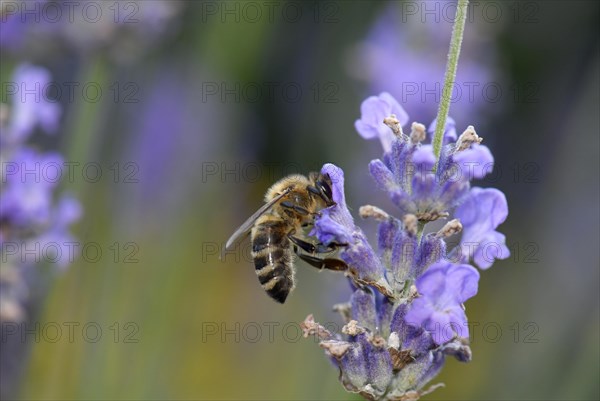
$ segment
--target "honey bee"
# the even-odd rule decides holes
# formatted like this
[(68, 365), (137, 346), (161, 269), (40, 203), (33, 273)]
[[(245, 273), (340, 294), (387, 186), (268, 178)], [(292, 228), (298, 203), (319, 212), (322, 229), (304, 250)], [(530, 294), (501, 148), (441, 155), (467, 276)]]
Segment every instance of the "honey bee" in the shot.
[(308, 177), (301, 175), (290, 175), (280, 180), (270, 187), (264, 196), (265, 204), (241, 225), (227, 241), (225, 249), (229, 249), (238, 240), (249, 233), (252, 246), (251, 254), (259, 281), (263, 288), (272, 299), (283, 304), (295, 286), (294, 253), (309, 264), (317, 268), (341, 271), (346, 270), (347, 266), (343, 261), (331, 258), (319, 258), (318, 254), (333, 252), (337, 247), (346, 245), (333, 243), (326, 245), (318, 243), (312, 243), (302, 238), (305, 228), (313, 224), (321, 209), (335, 205), (332, 197), (331, 180), (328, 175), (312, 172)]

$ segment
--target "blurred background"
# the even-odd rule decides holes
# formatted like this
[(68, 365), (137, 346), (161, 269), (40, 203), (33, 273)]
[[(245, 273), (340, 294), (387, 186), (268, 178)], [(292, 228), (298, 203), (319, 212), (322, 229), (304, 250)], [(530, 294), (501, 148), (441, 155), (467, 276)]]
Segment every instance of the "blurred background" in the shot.
[[(319, 322), (342, 325), (330, 306), (348, 300), (349, 290), (342, 276), (297, 265), (298, 287), (283, 307), (269, 299), (258, 284), (246, 242), (219, 261), (224, 241), (261, 204), (264, 192), (276, 180), (290, 173), (307, 173), (330, 161), (345, 169), (347, 201), (354, 211), (367, 202), (395, 211), (369, 178), (367, 163), (381, 154), (379, 142), (362, 140), (353, 128), (363, 99), (386, 90), (396, 97), (414, 120), (428, 125), (436, 115), (455, 6), (453, 1), (340, 2), (84, 1), (2, 1), (0, 28), (2, 100), (9, 116), (28, 95), (49, 106), (22, 145), (63, 156), (62, 181), (51, 192), (55, 203), (64, 193), (80, 201), (80, 216), (67, 221), (76, 247), (68, 267), (60, 269), (47, 258), (28, 270), (10, 269), (3, 259), (3, 310), (20, 323), (2, 324), (1, 373), (2, 399), (154, 399), (345, 400), (361, 398), (343, 391), (337, 372), (312, 339), (302, 339), (298, 324), (311, 312)], [(482, 274), (479, 294), (467, 303), (473, 354), (470, 365), (450, 360), (437, 380), (447, 384), (427, 399), (452, 400), (584, 400), (600, 398), (599, 199), (599, 5), (598, 1), (477, 1), (471, 3), (451, 111), (459, 131), (472, 124), (496, 158), (495, 172), (476, 185), (497, 187), (507, 195), (510, 214), (500, 229), (513, 255)], [(49, 76), (21, 82), (19, 70), (40, 66)], [(57, 116), (53, 130), (44, 127), (46, 113)], [(374, 234), (374, 223), (359, 222), (369, 234)]]

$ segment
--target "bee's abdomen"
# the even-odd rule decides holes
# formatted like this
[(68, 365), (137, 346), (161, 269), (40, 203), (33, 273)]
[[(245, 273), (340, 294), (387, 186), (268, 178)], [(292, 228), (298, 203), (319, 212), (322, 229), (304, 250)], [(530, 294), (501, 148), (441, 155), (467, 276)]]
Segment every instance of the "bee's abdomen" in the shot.
[(284, 303), (287, 297), (294, 287), (293, 258), (286, 232), (287, 227), (284, 223), (276, 224), (270, 222), (263, 224), (257, 224), (252, 231), (252, 256), (254, 261), (256, 273), (261, 284), (269, 296), (281, 303)]

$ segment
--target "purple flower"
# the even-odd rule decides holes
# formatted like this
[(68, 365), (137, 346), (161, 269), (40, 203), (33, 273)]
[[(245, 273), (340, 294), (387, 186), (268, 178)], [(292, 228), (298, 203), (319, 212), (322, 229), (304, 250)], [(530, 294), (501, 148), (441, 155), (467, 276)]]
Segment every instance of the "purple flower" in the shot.
[(25, 23), (22, 22), (17, 12), (14, 14), (3, 14), (3, 20), (0, 24), (0, 28), (1, 32), (0, 37), (0, 48), (15, 48), (19, 46), (24, 38), (23, 33), (25, 29)]
[(374, 293), (370, 291), (366, 291), (362, 289), (355, 290), (350, 299), (351, 309), (351, 315), (352, 319), (362, 323), (360, 325), (372, 332), (376, 332), (379, 327), (378, 316), (376, 308), (376, 301)]
[(339, 359), (338, 365), (342, 373), (340, 379), (345, 388), (349, 391), (359, 393), (372, 399), (379, 399), (386, 391), (393, 377), (391, 357), (383, 343), (378, 343), (366, 333), (357, 334), (355, 341), (351, 342), (350, 348)]
[(391, 149), (391, 144), (394, 138), (394, 134), (384, 123), (384, 119), (394, 114), (402, 126), (409, 121), (409, 116), (396, 100), (388, 92), (383, 92), (378, 96), (371, 96), (361, 103), (361, 118), (355, 122), (355, 127), (358, 132), (363, 138), (368, 139), (379, 138), (385, 153)]
[(394, 305), (387, 301), (378, 302), (377, 295), (362, 289), (356, 289), (351, 298), (347, 323), (342, 330), (346, 337), (342, 337), (338, 334), (333, 335), (314, 322), (311, 315), (302, 324), (307, 334), (325, 333), (318, 336), (322, 339), (320, 344), (340, 370), (340, 379), (346, 390), (360, 394), (371, 400), (380, 399), (385, 394), (394, 394), (390, 399), (399, 399), (409, 392), (418, 392), (439, 373), (444, 363), (444, 355), (458, 353), (459, 348), (463, 353), (470, 354), (468, 346), (459, 347), (449, 342), (448, 349), (436, 347), (430, 335), (423, 330), (406, 324), (404, 318), (407, 308), (407, 304), (400, 304), (396, 310), (392, 321), (380, 318), (386, 315), (385, 311)]
[[(369, 165), (371, 175), (380, 188), (386, 192), (394, 204), (405, 214), (413, 214), (422, 222), (432, 221), (447, 216), (452, 209), (461, 203), (468, 194), (471, 180), (483, 177), (492, 171), (494, 159), (488, 148), (479, 144), (480, 140), (472, 126), (468, 127), (455, 142), (448, 144), (443, 149), (438, 163), (433, 151), (433, 145), (423, 144), (404, 136), (396, 136), (392, 138), (391, 149), (384, 153), (383, 161), (375, 158)], [(446, 124), (446, 140), (453, 138), (454, 123)]]
[(412, 282), (432, 264), (446, 255), (446, 247), (444, 242), (440, 237), (433, 233), (425, 235), (419, 243), (415, 233), (408, 232), (403, 224), (394, 218), (390, 217), (390, 220), (380, 223), (379, 228), (379, 247), (383, 260), (389, 271), (389, 279), (391, 283), (397, 286), (403, 286), (406, 281)]
[(404, 351), (409, 352), (412, 358), (418, 358), (434, 349), (435, 345), (430, 334), (425, 332), (423, 328), (414, 326), (406, 323), (405, 318), (410, 306), (407, 302), (398, 306), (395, 311), (391, 324), (391, 331), (397, 333), (400, 347)]
[(489, 268), (493, 263), (495, 259), (507, 259), (511, 254), (505, 243), (505, 236), (494, 230), (507, 219), (508, 209), (506, 198), (503, 193), (496, 189), (492, 188), (485, 189), (474, 187), (461, 205), (456, 209), (455, 214), (460, 220), (463, 226), (463, 233), (460, 245), (461, 253), (466, 260), (473, 259), (476, 265), (483, 269)]
[[(472, 355), (469, 346), (467, 320), (463, 303), (478, 292), (479, 271), (467, 263), (472, 259), (482, 268), (490, 267), (491, 259), (504, 257), (508, 254), (503, 235), (494, 230), (507, 216), (506, 200), (500, 191), (493, 189), (470, 188), (470, 181), (484, 176), (492, 170), (494, 159), (488, 148), (480, 144), (481, 140), (471, 125), (457, 138), (454, 120), (448, 120), (445, 129), (445, 145), (438, 160), (434, 154), (432, 144), (421, 144), (426, 138), (425, 126), (413, 122), (410, 135), (402, 133), (399, 121), (389, 118), (396, 101), (387, 93), (367, 99), (362, 106), (362, 118), (355, 123), (360, 135), (368, 139), (378, 137), (382, 141), (384, 152), (382, 159), (373, 160), (369, 165), (370, 172), (379, 187), (385, 191), (402, 213), (402, 218), (397, 218), (374, 206), (368, 205), (360, 208), (359, 213), (364, 218), (374, 218), (379, 222), (378, 237), (378, 253), (374, 252), (361, 229), (357, 227), (347, 207), (343, 189), (344, 178), (343, 171), (332, 164), (326, 164), (320, 172), (332, 178), (332, 197), (336, 204), (321, 211), (310, 234), (323, 243), (341, 245), (339, 255), (348, 265), (354, 291), (348, 304), (342, 304), (337, 307), (346, 321), (341, 335), (329, 333), (321, 338), (320, 344), (340, 370), (340, 379), (346, 390), (358, 393), (370, 400), (415, 399), (436, 389), (438, 384), (422, 390), (442, 369), (446, 356), (453, 356), (461, 362), (470, 362)], [(453, 211), (455, 216), (436, 232), (425, 232), (427, 222), (449, 217)], [(445, 239), (464, 230), (461, 244), (448, 252)], [(315, 334), (324, 331), (317, 329), (311, 314), (304, 324), (306, 334)], [(463, 264), (449, 263), (453, 256)]]
[(456, 336), (468, 339), (467, 319), (462, 304), (477, 293), (479, 274), (477, 270), (468, 265), (456, 265), (446, 262), (441, 262), (430, 267), (415, 283), (420, 297), (414, 300), (405, 317), (407, 323), (418, 327), (422, 327), (430, 333), (435, 343), (439, 345), (450, 341)]
[(31, 149), (23, 148), (14, 157), (13, 161), (6, 163), (4, 170), (6, 185), (2, 193), (2, 201), (0, 207), (0, 219), (18, 227), (47, 224), (50, 218), (52, 203), (52, 193), (61, 175), (62, 159), (58, 154), (52, 153), (44, 155), (38, 153)]
[[(430, 351), (418, 358), (399, 371), (396, 380), (396, 388), (390, 392), (388, 399), (395, 400), (415, 400), (424, 395), (434, 390), (438, 386), (432, 386), (432, 389), (421, 393), (417, 392), (420, 390), (441, 371), (445, 361), (444, 353)], [(413, 393), (412, 397), (406, 395)]]
[(64, 269), (72, 260), (74, 254), (71, 249), (73, 239), (68, 228), (81, 216), (81, 205), (72, 197), (63, 197), (56, 205), (54, 200), (56, 188), (63, 174), (63, 160), (59, 154), (53, 152), (43, 153), (26, 146), (25, 141), (37, 125), (47, 132), (54, 132), (57, 128), (60, 112), (58, 105), (51, 103), (45, 99), (42, 89), (50, 82), (50, 75), (44, 68), (21, 64), (14, 74), (16, 88), (21, 97), (12, 99), (12, 109), (3, 104), (1, 109), (0, 160), (1, 164), (0, 207), (0, 245), (2, 249), (3, 264), (0, 270), (0, 282), (2, 286), (2, 295), (0, 299), (0, 322), (27, 319), (24, 306), (31, 292), (30, 285), (37, 278), (39, 262), (53, 264), (58, 269)]
[[(2, 5), (2, 16), (0, 24), (0, 48), (5, 49), (15, 50), (21, 47), (26, 38), (28, 30), (33, 26), (41, 24), (45, 18), (40, 18), (36, 11), (41, 10), (43, 4), (48, 0), (31, 0), (26, 3), (14, 3)], [(33, 12), (23, 12), (30, 9)]]
[[(457, 136), (456, 125), (455, 121), (452, 117), (448, 116), (445, 124), (444, 133), (444, 145), (452, 141), (457, 141)], [(433, 138), (437, 122), (437, 118), (432, 121), (427, 130), (431, 138)]]
[(55, 133), (58, 128), (60, 116), (60, 108), (58, 104), (50, 101), (44, 91), (48, 86), (51, 81), (50, 73), (44, 68), (27, 64), (22, 64), (14, 71), (12, 85), (15, 85), (16, 94), (12, 99), (12, 106), (13, 110), (10, 125), (8, 131), (9, 138), (6, 138), (7, 141), (17, 141), (21, 142), (26, 140), (36, 126), (40, 126), (46, 133)]
[(444, 216), (466, 195), (469, 187), (468, 181), (464, 176), (448, 175), (448, 168), (453, 165), (448, 163), (436, 173), (432, 172), (436, 162), (431, 145), (413, 144), (402, 138), (396, 138), (392, 144), (392, 151), (385, 154), (383, 161), (377, 159), (372, 161), (369, 166), (371, 174), (378, 186), (386, 192), (394, 204), (405, 214), (415, 214), (419, 220), (432, 221)]
[(454, 163), (454, 169), (450, 171), (455, 176), (451, 179), (458, 180), (465, 180), (469, 181), (482, 178), (493, 170), (494, 159), (490, 151), (485, 145), (474, 144), (469, 148), (452, 154), (449, 159), (450, 163)]
[[(52, 213), (51, 221), (48, 230), (37, 239), (40, 245), (40, 249), (47, 249), (46, 254), (41, 256), (50, 259), (50, 262), (55, 263), (59, 270), (64, 270), (69, 264), (73, 262), (75, 239), (69, 230), (71, 225), (78, 221), (82, 214), (82, 206), (76, 199), (70, 196), (63, 196), (58, 203)], [(48, 255), (49, 250), (54, 250), (55, 255)]]
[(332, 182), (332, 197), (336, 204), (322, 211), (322, 216), (316, 220), (314, 229), (309, 235), (315, 235), (322, 243), (327, 244), (334, 242), (342, 244), (347, 244), (352, 242), (353, 233), (355, 229), (354, 221), (347, 207), (345, 198), (344, 187), (344, 173), (340, 168), (332, 164), (325, 164), (320, 173), (329, 175)]
[(344, 174), (340, 168), (332, 164), (325, 164), (321, 170), (321, 174), (328, 174), (332, 181), (332, 197), (336, 204), (321, 211), (321, 217), (317, 219), (312, 230), (309, 235), (314, 236), (321, 242), (327, 245), (333, 242), (343, 245), (339, 255), (348, 265), (350, 273), (357, 282), (376, 286), (383, 291), (391, 295), (391, 290), (385, 276), (385, 268), (373, 250), (361, 229), (355, 225), (352, 217), (346, 205), (344, 191)]

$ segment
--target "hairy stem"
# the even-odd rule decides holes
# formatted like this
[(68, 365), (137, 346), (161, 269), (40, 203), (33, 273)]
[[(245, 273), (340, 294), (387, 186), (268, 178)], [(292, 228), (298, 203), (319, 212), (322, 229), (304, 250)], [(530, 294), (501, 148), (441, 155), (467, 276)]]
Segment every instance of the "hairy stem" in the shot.
[(452, 33), (445, 74), (441, 100), (438, 111), (434, 136), (433, 141), (433, 146), (435, 157), (439, 162), (443, 140), (444, 130), (449, 111), (452, 91), (454, 85), (465, 25), (468, 5), (468, 0), (458, 0), (458, 4)]

